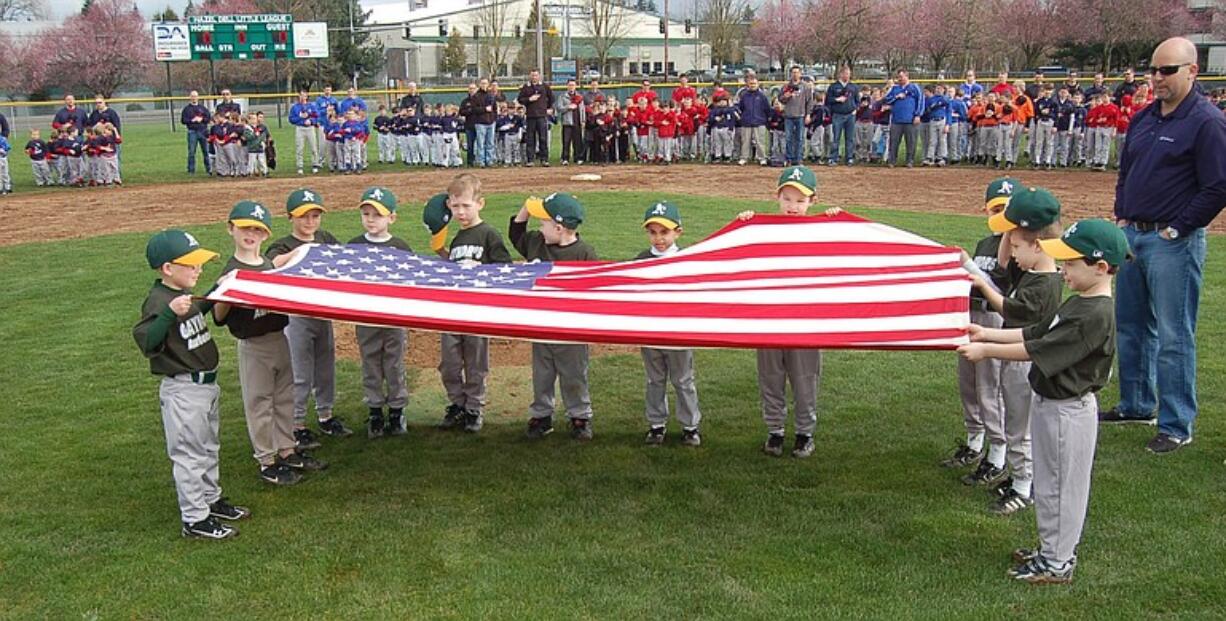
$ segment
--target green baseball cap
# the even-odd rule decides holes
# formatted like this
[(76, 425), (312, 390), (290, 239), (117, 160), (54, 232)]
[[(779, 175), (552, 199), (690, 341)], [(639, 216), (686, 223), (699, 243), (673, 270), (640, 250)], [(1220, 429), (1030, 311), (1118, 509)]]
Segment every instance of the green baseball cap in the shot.
[(396, 212), (397, 208), (397, 203), (396, 198), (393, 192), (386, 188), (380, 187), (371, 187), (364, 192), (359, 203), (359, 207), (369, 205), (375, 208), (381, 215), (386, 216)]
[(271, 234), (271, 214), (262, 204), (249, 200), (238, 201), (232, 209), (227, 220), (236, 227), (254, 227), (261, 228)]
[(818, 184), (816, 174), (810, 168), (803, 166), (791, 166), (784, 169), (778, 180), (777, 187), (777, 191), (786, 186), (792, 186), (799, 190), (806, 196), (812, 196), (816, 193)]
[(1106, 261), (1110, 266), (1120, 266), (1131, 254), (1125, 234), (1118, 226), (1104, 219), (1089, 219), (1073, 223), (1059, 239), (1039, 240), (1040, 245), (1045, 253), (1059, 260), (1068, 260), (1082, 258)]
[(1060, 213), (1060, 204), (1053, 194), (1044, 188), (1030, 187), (1015, 191), (1006, 206), (1005, 210), (989, 218), (988, 225), (993, 232), (1002, 233), (1018, 228), (1036, 231), (1058, 221)]
[(287, 199), (286, 205), (287, 211), (290, 217), (300, 217), (313, 210), (327, 211), (323, 206), (323, 199), (321, 195), (314, 191), (306, 188), (300, 188), (293, 191)]
[(1003, 177), (992, 180), (987, 187), (985, 195), (985, 210), (990, 211), (998, 206), (1007, 204), (1015, 189), (1024, 187), (1020, 181), (1015, 178), (1009, 177)]
[(219, 256), (216, 252), (202, 248), (197, 240), (190, 234), (178, 229), (167, 229), (155, 234), (148, 240), (146, 248), (146, 258), (151, 268), (156, 269), (167, 263), (172, 263), (188, 266), (199, 266)]
[(530, 196), (524, 203), (531, 217), (554, 221), (569, 229), (574, 230), (584, 221), (584, 210), (581, 204), (575, 196), (565, 193), (554, 193), (543, 199)]
[(446, 243), (448, 225), (452, 217), (452, 213), (448, 205), (449, 194), (445, 193), (439, 193), (430, 198), (426, 203), (423, 212), (423, 222), (431, 235), (430, 248), (436, 252), (442, 249)]
[(644, 216), (644, 226), (651, 223), (657, 223), (671, 230), (677, 229), (681, 227), (681, 219), (679, 210), (673, 203), (666, 201), (660, 201), (648, 208)]

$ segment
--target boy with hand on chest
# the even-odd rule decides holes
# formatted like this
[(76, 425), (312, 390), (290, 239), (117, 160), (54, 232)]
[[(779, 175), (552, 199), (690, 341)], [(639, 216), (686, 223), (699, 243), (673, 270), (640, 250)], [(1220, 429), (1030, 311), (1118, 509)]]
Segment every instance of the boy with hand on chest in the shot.
[(1127, 239), (1119, 227), (1103, 219), (1076, 222), (1059, 238), (1038, 241), (1045, 255), (1063, 262), (1062, 279), (1074, 293), (1057, 310), (1052, 319), (1020, 329), (994, 329), (971, 325), (971, 343), (957, 350), (965, 359), (976, 362), (991, 358), (1032, 363), (1027, 379), (1034, 392), (1029, 418), (1034, 440), (1034, 490), (1039, 543), (1036, 549), (1019, 549), (1012, 552), (1015, 565), (1006, 575), (1033, 584), (1070, 582), (1077, 563), (1077, 549), (1086, 516), (1098, 425), (1096, 393), (1109, 381), (1115, 352), (1115, 314), (1112, 296), (1112, 277), (1130, 255)]
[[(591, 424), (592, 412), (588, 381), (589, 351), (587, 344), (559, 344), (533, 342), (532, 371), (534, 399), (530, 407), (530, 420), (527, 432), (528, 438), (539, 439), (553, 432), (552, 416), (554, 412), (555, 384), (560, 384), (563, 399), (571, 425), (571, 437), (580, 441), (592, 440), (593, 434)], [(520, 211), (510, 220), (509, 236), (515, 248), (529, 261), (593, 261), (598, 259), (592, 246), (578, 237), (577, 228), (584, 220), (584, 208), (572, 194), (554, 193), (543, 199), (532, 197), (526, 200)], [(540, 231), (528, 231), (527, 223), (532, 217), (540, 220)]]

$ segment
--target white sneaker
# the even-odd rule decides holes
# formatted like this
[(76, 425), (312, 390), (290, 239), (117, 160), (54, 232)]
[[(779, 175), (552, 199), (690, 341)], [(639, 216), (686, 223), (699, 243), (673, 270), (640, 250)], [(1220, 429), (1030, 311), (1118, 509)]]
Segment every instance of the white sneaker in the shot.
[(741, 166), (745, 166), (747, 162), (746, 161), (745, 159), (741, 159), (738, 161), (738, 165)]
[(302, 168), (300, 168), (296, 170), (298, 175), (303, 175), (304, 173), (304, 172)]

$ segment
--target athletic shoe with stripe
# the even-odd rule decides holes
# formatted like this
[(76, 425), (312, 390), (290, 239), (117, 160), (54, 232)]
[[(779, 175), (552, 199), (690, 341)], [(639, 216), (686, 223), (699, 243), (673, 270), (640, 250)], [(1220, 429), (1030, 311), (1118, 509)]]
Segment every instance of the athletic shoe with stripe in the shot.
[(763, 444), (763, 452), (769, 455), (777, 457), (781, 456), (783, 453), (783, 448), (785, 439), (783, 433), (769, 433), (767, 441)]
[(1033, 584), (1066, 584), (1071, 582), (1076, 563), (1072, 560), (1058, 566), (1048, 561), (1041, 555), (1037, 555), (1009, 570), (1007, 574), (1016, 580)]
[(262, 468), (260, 472), (260, 476), (261, 480), (274, 485), (283, 486), (295, 485), (301, 481), (302, 475), (289, 467), (279, 463)]
[(286, 457), (278, 458), (278, 464), (295, 470), (306, 471), (321, 471), (327, 469), (329, 464), (321, 460), (315, 458), (305, 451), (292, 453)]
[(571, 429), (570, 434), (572, 438), (578, 441), (590, 441), (593, 437), (593, 432), (591, 422), (589, 419), (570, 418)]
[(308, 450), (320, 448), (321, 444), (310, 429), (303, 428), (294, 430), (293, 434), (295, 439), (297, 450)]
[(985, 458), (981, 459), (978, 466), (975, 471), (961, 477), (961, 481), (966, 485), (991, 485), (1000, 481), (1006, 476), (1006, 472), (1004, 468), (995, 466)]
[(238, 535), (238, 531), (235, 527), (223, 523), (212, 517), (209, 517), (205, 519), (194, 523), (183, 523), (181, 532), (184, 537), (193, 538), (215, 540), (221, 540), (230, 538)]
[(794, 458), (799, 458), (803, 459), (811, 456), (815, 449), (815, 445), (812, 435), (796, 434), (794, 445), (791, 454)]
[(465, 408), (455, 404), (451, 404), (446, 407), (444, 418), (438, 426), (442, 429), (457, 429), (464, 425), (464, 420)]
[(319, 425), (321, 432), (328, 436), (337, 437), (345, 437), (353, 434), (352, 430), (346, 427), (339, 418), (333, 417), (326, 420), (319, 421)]
[(961, 468), (972, 465), (980, 460), (985, 455), (983, 450), (976, 451), (972, 449), (964, 442), (960, 442), (951, 455), (941, 461), (941, 466), (948, 468)]
[(484, 421), (483, 414), (479, 411), (465, 409), (463, 416), (463, 427), (465, 432), (472, 433), (479, 432), (483, 427)]
[(645, 438), (645, 443), (649, 445), (661, 445), (665, 442), (666, 428), (663, 426), (654, 426), (649, 428)]
[(546, 417), (532, 418), (530, 419), (527, 430), (527, 437), (531, 439), (539, 439), (553, 432), (553, 424), (551, 415)]
[(221, 519), (234, 521), (244, 519), (250, 515), (250, 511), (247, 507), (231, 505), (224, 497), (209, 505), (210, 516)]
[(685, 446), (697, 447), (701, 445), (701, 435), (698, 428), (693, 428), (691, 429), (683, 429), (683, 433), (681, 443)]
[(1021, 496), (1014, 488), (1010, 487), (998, 500), (989, 506), (988, 511), (993, 514), (1003, 516), (1008, 516), (1031, 507), (1034, 503), (1033, 499), (1028, 496)]

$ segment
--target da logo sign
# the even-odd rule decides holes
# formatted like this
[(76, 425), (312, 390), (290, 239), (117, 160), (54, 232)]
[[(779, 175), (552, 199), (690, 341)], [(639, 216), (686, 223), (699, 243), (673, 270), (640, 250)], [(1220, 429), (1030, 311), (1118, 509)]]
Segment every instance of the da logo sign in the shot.
[(183, 61), (192, 61), (188, 25), (181, 23), (153, 23), (151, 26), (153, 35), (155, 60), (160, 62)]

